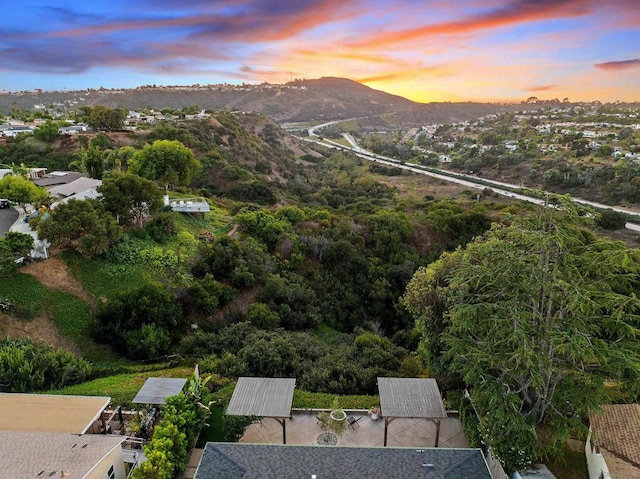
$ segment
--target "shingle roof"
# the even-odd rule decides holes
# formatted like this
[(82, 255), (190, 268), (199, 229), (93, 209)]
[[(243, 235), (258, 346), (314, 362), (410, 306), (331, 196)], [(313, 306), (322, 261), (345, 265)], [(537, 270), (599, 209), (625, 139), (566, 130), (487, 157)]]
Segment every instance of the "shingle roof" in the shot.
[[(320, 479), (332, 478), (369, 479), (373, 478), (432, 479), (492, 479), (480, 449), (450, 449), (430, 448), (426, 449), (375, 447), (305, 446), (228, 443), (207, 443), (194, 479), (255, 479), (310, 478), (315, 475)], [(230, 470), (224, 460), (231, 460), (238, 469)], [(426, 464), (433, 466), (426, 477)]]
[(435, 379), (427, 378), (392, 378), (378, 377), (378, 385), (382, 415), (388, 417), (431, 418), (447, 418), (447, 413)]
[(640, 404), (621, 404), (619, 405), (603, 405), (601, 411), (592, 411), (589, 415), (594, 442), (603, 452), (612, 476), (616, 477), (612, 468), (616, 469), (615, 464), (610, 465), (609, 462), (614, 463), (618, 461), (608, 461), (605, 450), (632, 464), (637, 470), (637, 477), (640, 477)]
[(240, 377), (238, 381), (227, 409), (226, 414), (244, 416), (276, 417), (280, 418), (290, 416), (295, 385), (295, 378), (258, 378)]
[(165, 404), (166, 398), (180, 393), (187, 381), (187, 379), (179, 378), (148, 378), (140, 390), (135, 397), (132, 402), (142, 404), (160, 405)]
[(71, 478), (82, 478), (106, 455), (120, 446), (125, 437), (89, 434), (85, 435), (79, 435), (63, 433), (28, 432), (14, 431), (0, 431), (0, 477), (16, 479), (34, 479), (40, 477), (49, 478), (55, 472), (54, 476), (60, 478), (63, 471)]
[(65, 174), (48, 174), (38, 178), (32, 180), (33, 183), (39, 186), (45, 187), (49, 186), (65, 184), (72, 182), (81, 177), (86, 177), (86, 175), (82, 173), (76, 172), (69, 172)]
[(112, 398), (106, 397), (75, 396), (27, 394), (0, 393), (0, 430), (26, 431), (59, 432), (82, 434), (86, 431), (108, 405)]
[(82, 177), (80, 177), (66, 184), (60, 184), (49, 189), (49, 191), (52, 195), (66, 197), (79, 193), (83, 191), (98, 187), (102, 184), (102, 181), (97, 179)]

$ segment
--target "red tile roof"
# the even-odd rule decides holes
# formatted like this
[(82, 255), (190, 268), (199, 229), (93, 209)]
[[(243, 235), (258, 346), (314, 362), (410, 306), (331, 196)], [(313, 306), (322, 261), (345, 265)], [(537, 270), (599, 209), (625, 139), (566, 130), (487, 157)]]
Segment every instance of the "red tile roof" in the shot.
[[(620, 405), (608, 405), (602, 406), (602, 411), (590, 412), (590, 423), (594, 442), (602, 451), (613, 478), (628, 477), (628, 465), (637, 469), (637, 477), (640, 477), (640, 404), (622, 404)], [(617, 465), (620, 461), (623, 467), (616, 474)], [(609, 460), (608, 458), (613, 456), (623, 461)]]

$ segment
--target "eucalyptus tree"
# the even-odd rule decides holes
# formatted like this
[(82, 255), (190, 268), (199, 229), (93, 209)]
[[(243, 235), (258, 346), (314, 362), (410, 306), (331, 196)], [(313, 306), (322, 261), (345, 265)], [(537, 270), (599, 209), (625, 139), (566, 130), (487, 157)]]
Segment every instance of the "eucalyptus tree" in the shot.
[[(633, 396), (640, 373), (640, 357), (637, 337), (640, 323), (640, 301), (636, 295), (639, 284), (640, 250), (627, 248), (623, 243), (600, 239), (590, 232), (591, 221), (562, 200), (560, 205), (544, 208), (529, 217), (516, 219), (508, 226), (496, 225), (481, 238), (417, 271), (407, 287), (404, 301), (424, 331), (423, 344), (434, 366), (444, 372), (459, 374), (471, 388), (486, 438), (509, 469), (521, 467), (535, 456), (556, 450), (564, 443), (570, 428), (580, 426), (589, 409), (609, 400), (610, 385), (615, 384)], [(540, 441), (542, 429), (552, 440)]]

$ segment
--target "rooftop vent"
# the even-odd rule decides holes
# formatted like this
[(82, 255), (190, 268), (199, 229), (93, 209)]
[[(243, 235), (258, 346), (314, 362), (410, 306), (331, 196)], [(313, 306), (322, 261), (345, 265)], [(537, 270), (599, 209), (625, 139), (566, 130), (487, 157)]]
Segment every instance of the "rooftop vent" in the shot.
[(428, 474), (434, 469), (434, 465), (432, 464), (423, 463), (422, 465), (425, 469), (426, 474)]

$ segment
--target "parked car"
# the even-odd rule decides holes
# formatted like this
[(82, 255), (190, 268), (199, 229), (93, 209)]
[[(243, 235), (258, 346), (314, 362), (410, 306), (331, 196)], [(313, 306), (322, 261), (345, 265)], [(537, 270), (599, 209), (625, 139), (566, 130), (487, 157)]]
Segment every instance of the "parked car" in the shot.
[(0, 209), (10, 208), (11, 204), (9, 200), (7, 199), (0, 199)]
[(39, 211), (36, 211), (32, 213), (25, 216), (23, 220), (26, 223), (28, 223), (30, 219), (35, 217), (39, 216)]

